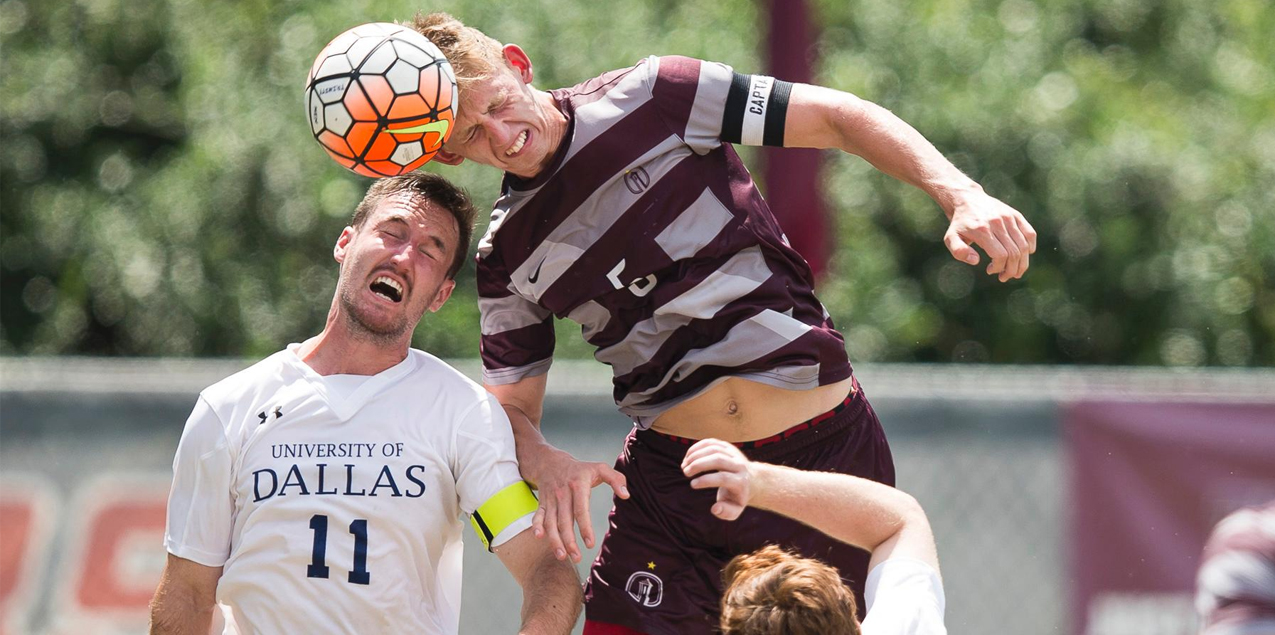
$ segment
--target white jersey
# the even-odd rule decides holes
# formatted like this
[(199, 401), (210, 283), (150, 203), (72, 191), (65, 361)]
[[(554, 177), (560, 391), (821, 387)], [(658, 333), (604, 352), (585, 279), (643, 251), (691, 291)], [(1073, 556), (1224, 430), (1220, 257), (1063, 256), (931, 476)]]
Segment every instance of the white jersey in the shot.
[(945, 598), (940, 578), (936, 570), (924, 562), (908, 558), (891, 558), (874, 567), (867, 577), (865, 588), (866, 616), (861, 625), (863, 635), (947, 635), (944, 623)]
[[(462, 557), (462, 515), (492, 508), (488, 501), (508, 500), (515, 488), (524, 488), (516, 462), (513, 434), (503, 409), (485, 390), (433, 356), (413, 349), (400, 364), (373, 376), (320, 376), (296, 355), (296, 344), (204, 390), (188, 421), (176, 454), (165, 541), (169, 553), (208, 566), (224, 568), (216, 593), (230, 633), (307, 633), (336, 632), (455, 634), (458, 630)], [(534, 505), (525, 505), (529, 490), (513, 514), (506, 504), (500, 523), (474, 524), (496, 532), (484, 538), (496, 546), (530, 527)]]

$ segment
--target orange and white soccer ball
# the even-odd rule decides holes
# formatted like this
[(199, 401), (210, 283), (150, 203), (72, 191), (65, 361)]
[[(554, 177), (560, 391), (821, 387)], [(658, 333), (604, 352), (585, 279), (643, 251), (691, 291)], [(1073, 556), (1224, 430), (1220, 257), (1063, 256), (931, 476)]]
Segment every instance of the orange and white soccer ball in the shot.
[(408, 27), (386, 23), (368, 23), (352, 28), (333, 39), (319, 54), (312, 67), (306, 86), (307, 114), (315, 137), (336, 162), (359, 174), (374, 178), (394, 176), (415, 170), (433, 158), (450, 135), (457, 113), (457, 89), (453, 68), (435, 45), (422, 35)]

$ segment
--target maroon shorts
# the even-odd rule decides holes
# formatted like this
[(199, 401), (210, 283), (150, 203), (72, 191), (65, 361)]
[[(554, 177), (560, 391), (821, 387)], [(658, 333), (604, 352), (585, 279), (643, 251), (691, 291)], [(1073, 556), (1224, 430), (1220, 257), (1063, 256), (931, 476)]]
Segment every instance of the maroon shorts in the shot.
[[(609, 529), (590, 572), (585, 591), (586, 619), (584, 635), (688, 635), (717, 633), (722, 585), (721, 571), (733, 556), (752, 552), (768, 544), (777, 544), (834, 566), (855, 593), (862, 619), (864, 608), (863, 592), (869, 554), (802, 524), (770, 512), (749, 508), (735, 521), (723, 521), (710, 514), (717, 490), (693, 490), (679, 467), (689, 447), (687, 442), (648, 430), (631, 432), (615, 467), (627, 477), (630, 499), (615, 499), (609, 519)], [(742, 449), (749, 459), (801, 469), (847, 473), (894, 486), (894, 466), (889, 448), (878, 418), (857, 386), (840, 411), (793, 427), (792, 431)]]

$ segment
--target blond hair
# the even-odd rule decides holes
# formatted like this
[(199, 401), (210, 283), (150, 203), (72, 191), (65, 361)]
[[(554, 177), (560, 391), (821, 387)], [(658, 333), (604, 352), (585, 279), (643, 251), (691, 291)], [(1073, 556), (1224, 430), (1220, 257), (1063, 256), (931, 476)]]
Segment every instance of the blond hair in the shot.
[(835, 569), (817, 560), (797, 556), (771, 544), (754, 553), (737, 556), (728, 563), (723, 574), (726, 590), (722, 597), (720, 625), (723, 635), (859, 635), (860, 631), (856, 618), (856, 606), (853, 594), (845, 585)]
[(455, 72), (458, 85), (463, 90), (467, 84), (492, 77), (506, 64), (501, 43), (472, 27), (467, 26), (447, 13), (435, 12), (427, 15), (417, 14), (413, 19), (410, 26), (437, 46), (447, 59)]

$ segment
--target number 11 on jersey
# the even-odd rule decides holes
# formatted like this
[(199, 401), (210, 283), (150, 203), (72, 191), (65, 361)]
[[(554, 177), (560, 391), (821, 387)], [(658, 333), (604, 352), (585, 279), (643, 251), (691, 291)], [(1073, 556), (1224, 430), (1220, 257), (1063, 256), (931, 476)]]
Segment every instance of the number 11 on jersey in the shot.
[[(329, 578), (329, 568), (326, 564), (326, 548), (328, 528), (328, 516), (316, 513), (310, 520), (309, 527), (314, 531), (314, 538), (311, 563), (307, 567), (307, 578)], [(348, 582), (354, 584), (368, 585), (370, 581), (370, 574), (367, 570), (367, 546), (368, 536), (366, 519), (356, 519), (349, 525), (349, 531), (355, 538), (354, 560), (352, 569), (348, 576)]]

